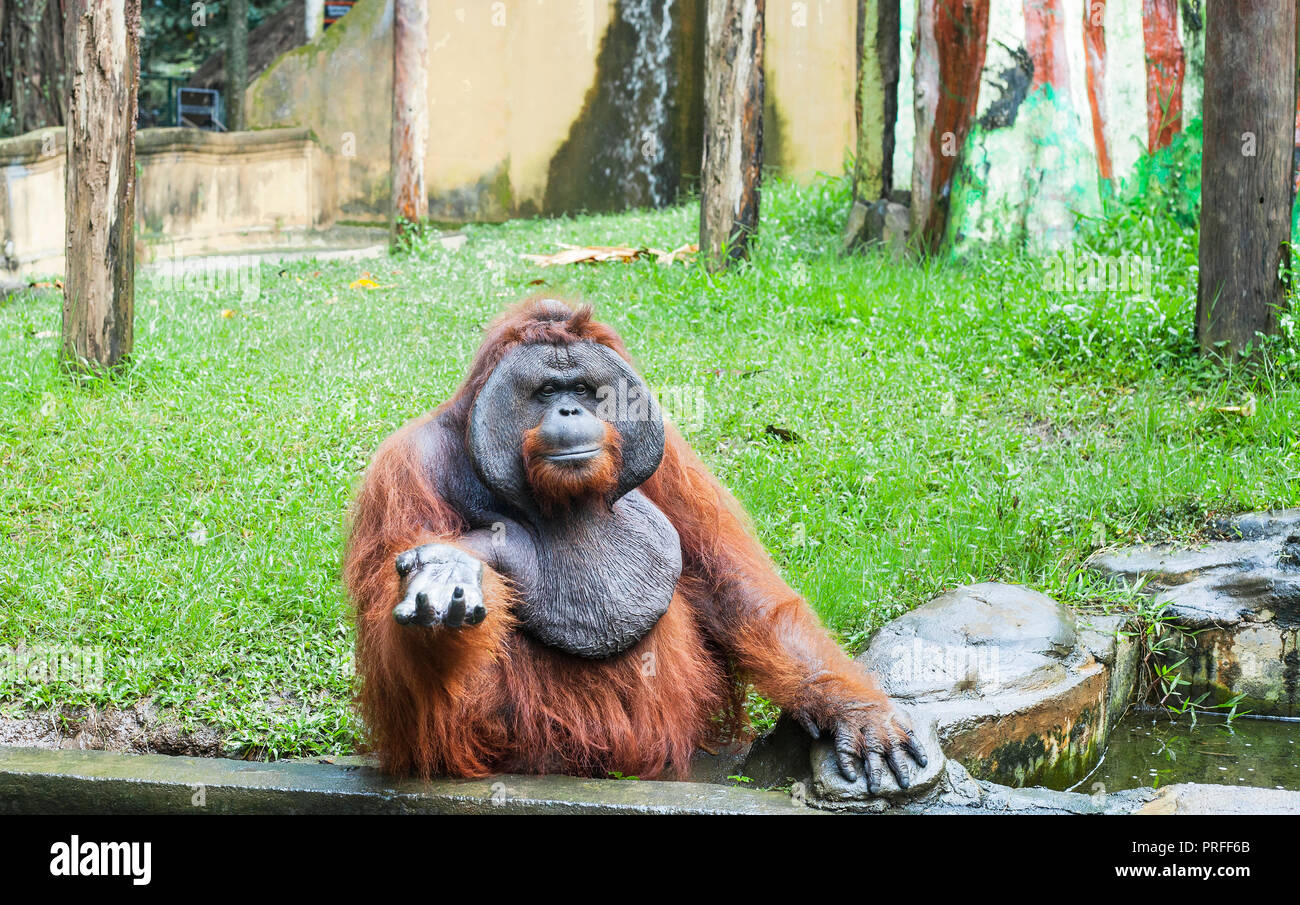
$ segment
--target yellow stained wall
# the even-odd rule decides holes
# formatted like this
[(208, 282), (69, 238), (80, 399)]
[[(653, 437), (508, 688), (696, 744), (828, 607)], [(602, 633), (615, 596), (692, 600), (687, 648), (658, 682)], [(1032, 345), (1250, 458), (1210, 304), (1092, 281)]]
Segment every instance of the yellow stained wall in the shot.
[[(137, 134), (136, 259), (142, 265), (168, 257), (264, 250), (288, 250), (316, 245), (333, 225), (337, 207), (331, 161), (302, 128), (221, 134), (190, 129), (145, 129)], [(13, 243), (2, 270), (17, 275), (58, 273), (64, 270), (65, 222), (64, 191), (66, 156), (64, 133), (60, 127), (0, 141), (0, 237)], [(374, 237), (335, 232), (334, 241)]]
[(819, 173), (840, 175), (855, 143), (854, 87), (856, 76), (856, 0), (767, 0), (766, 17), (765, 67), (767, 94), (764, 123), (765, 163), (785, 176), (807, 183)]
[[(426, 178), (434, 220), (494, 220), (542, 210), (551, 161), (579, 118), (596, 79), (601, 42), (617, 13), (617, 0), (468, 0), (429, 5), (429, 136)], [(361, 0), (349, 14), (315, 41), (282, 56), (249, 88), (249, 119), (254, 128), (299, 125), (311, 128), (324, 149), (340, 158), (336, 171), (342, 219), (380, 221), (387, 213), (391, 80), (392, 0)], [(806, 181), (819, 172), (839, 173), (854, 137), (855, 0), (769, 0), (766, 43), (768, 164), (784, 175)], [(678, 0), (673, 12), (676, 22), (693, 14), (705, 0)], [(701, 92), (701, 85), (678, 85), (678, 92)]]

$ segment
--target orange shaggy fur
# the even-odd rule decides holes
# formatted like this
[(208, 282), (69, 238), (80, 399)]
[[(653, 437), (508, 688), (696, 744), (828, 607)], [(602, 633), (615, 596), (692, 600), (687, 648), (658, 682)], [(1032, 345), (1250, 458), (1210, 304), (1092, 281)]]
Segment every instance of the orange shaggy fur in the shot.
[[(448, 403), (387, 438), (374, 457), (355, 503), (344, 577), (356, 610), (360, 708), (385, 770), (401, 774), (479, 777), (499, 772), (559, 772), (600, 776), (613, 771), (645, 777), (686, 769), (696, 748), (724, 727), (734, 727), (743, 681), (753, 681), (767, 697), (819, 725), (827, 725), (846, 708), (886, 701), (875, 680), (855, 666), (822, 628), (809, 606), (779, 577), (735, 500), (713, 477), (670, 425), (663, 462), (641, 491), (665, 513), (680, 534), (684, 570), (668, 612), (636, 647), (605, 660), (581, 659), (541, 645), (516, 628), (508, 579), (485, 569), (486, 620), (474, 627), (417, 629), (397, 624), (391, 615), (402, 589), (393, 565), (397, 553), (426, 542), (454, 543), (469, 527), (435, 489), (436, 462), (426, 461), (415, 439), (436, 414), (471, 403), (496, 365), (512, 347), (524, 343), (600, 342), (627, 359), (622, 342), (611, 329), (592, 320), (590, 308), (534, 299), (520, 304), (492, 325), (463, 385)], [(605, 480), (616, 473), (617, 433), (600, 469)], [(554, 485), (550, 496), (569, 494), (573, 488)]]

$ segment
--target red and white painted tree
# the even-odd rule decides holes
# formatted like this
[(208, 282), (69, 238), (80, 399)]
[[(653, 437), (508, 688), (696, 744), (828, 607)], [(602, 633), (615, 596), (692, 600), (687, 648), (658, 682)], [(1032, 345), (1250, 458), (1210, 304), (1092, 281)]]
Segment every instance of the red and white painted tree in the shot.
[(914, 68), (916, 130), (913, 163), (910, 230), (913, 243), (925, 253), (935, 253), (941, 247), (946, 230), (953, 178), (976, 111), (980, 81), (986, 53), (989, 18), (989, 0), (919, 0), (915, 35), (916, 53)]

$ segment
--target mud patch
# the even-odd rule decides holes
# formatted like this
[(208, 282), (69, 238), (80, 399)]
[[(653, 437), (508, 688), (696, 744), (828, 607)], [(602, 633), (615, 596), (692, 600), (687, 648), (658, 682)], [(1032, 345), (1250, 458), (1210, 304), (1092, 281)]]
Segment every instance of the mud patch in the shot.
[(223, 734), (213, 727), (188, 725), (145, 702), (129, 710), (76, 708), (0, 717), (0, 745), (51, 749), (100, 750), (127, 753), (218, 757), (228, 753), (223, 749)]

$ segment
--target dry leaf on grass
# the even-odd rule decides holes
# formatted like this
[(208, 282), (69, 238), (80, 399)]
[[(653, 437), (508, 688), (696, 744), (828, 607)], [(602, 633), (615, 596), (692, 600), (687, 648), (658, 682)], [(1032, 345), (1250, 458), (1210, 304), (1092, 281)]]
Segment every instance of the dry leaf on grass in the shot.
[(550, 254), (521, 254), (523, 258), (541, 267), (612, 261), (630, 263), (639, 259), (653, 257), (661, 264), (671, 264), (678, 260), (682, 260), (698, 251), (698, 244), (687, 244), (671, 251), (646, 247), (618, 246), (577, 246), (560, 243), (563, 250)]
[(1252, 417), (1256, 414), (1257, 408), (1257, 401), (1254, 395), (1250, 394), (1242, 405), (1216, 406), (1216, 411), (1226, 414), (1236, 414), (1247, 418)]
[(376, 281), (371, 273), (367, 271), (362, 273), (360, 277), (349, 284), (349, 289), (373, 289), (386, 288)]

